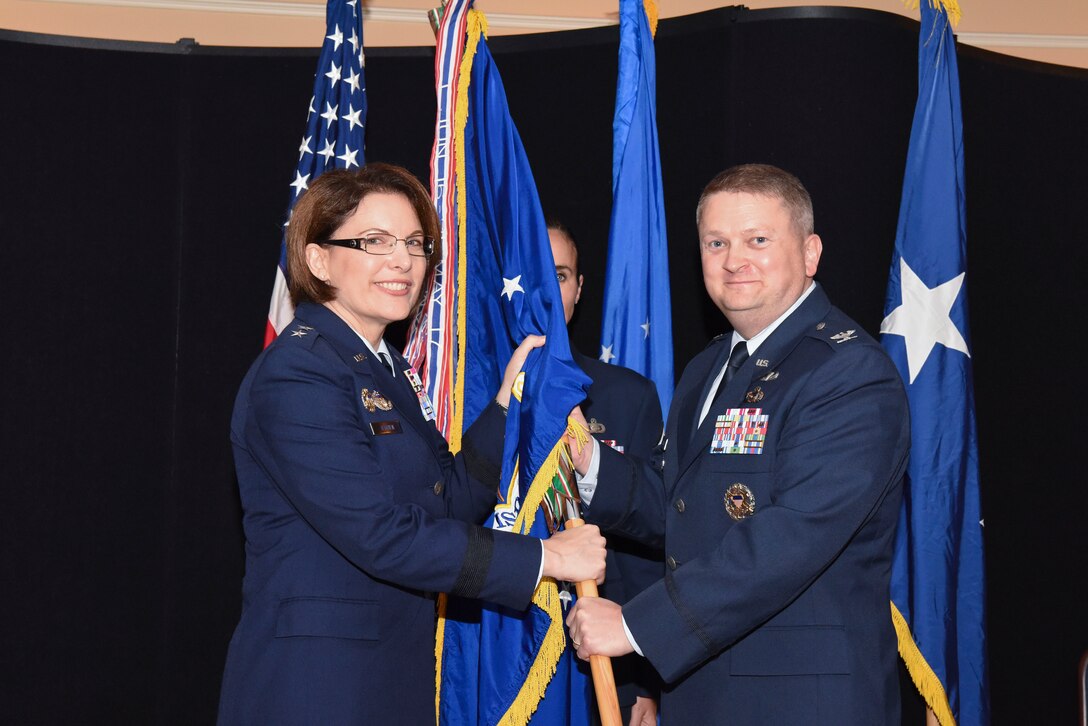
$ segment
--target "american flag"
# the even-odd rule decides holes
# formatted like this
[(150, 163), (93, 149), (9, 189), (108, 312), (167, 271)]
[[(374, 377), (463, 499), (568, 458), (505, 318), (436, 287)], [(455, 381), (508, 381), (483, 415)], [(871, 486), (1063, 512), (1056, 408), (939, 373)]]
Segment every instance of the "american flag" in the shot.
[[(327, 20), (326, 34), (315, 74), (314, 87), (307, 114), (306, 129), (298, 149), (299, 156), (291, 191), (284, 231), (290, 223), (291, 212), (301, 193), (325, 170), (335, 168), (358, 168), (364, 164), (364, 137), (366, 110), (362, 21), (357, 0), (329, 0), (326, 12)], [(288, 295), (285, 240), (283, 238), (266, 327), (265, 346), (269, 345), (277, 335), (293, 319), (294, 310)]]

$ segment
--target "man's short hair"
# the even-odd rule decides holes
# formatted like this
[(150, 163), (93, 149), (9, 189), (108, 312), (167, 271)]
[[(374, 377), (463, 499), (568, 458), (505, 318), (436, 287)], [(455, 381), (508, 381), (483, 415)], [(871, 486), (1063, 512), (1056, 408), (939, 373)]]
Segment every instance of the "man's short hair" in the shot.
[(797, 177), (775, 166), (763, 164), (745, 164), (732, 167), (721, 172), (708, 183), (701, 195), (697, 206), (696, 223), (700, 222), (706, 200), (712, 195), (723, 192), (744, 193), (780, 199), (789, 211), (794, 228), (803, 239), (814, 233), (814, 214), (810, 195)]

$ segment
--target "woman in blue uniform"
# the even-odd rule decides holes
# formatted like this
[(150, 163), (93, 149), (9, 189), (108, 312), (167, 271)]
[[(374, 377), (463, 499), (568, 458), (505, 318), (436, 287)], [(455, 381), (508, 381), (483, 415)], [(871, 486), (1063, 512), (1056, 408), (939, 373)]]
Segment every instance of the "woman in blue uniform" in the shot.
[[(438, 258), (439, 223), (425, 188), (403, 168), (373, 163), (357, 171), (326, 171), (295, 205), (287, 240), (289, 285), (297, 316), (252, 366), (239, 391), (232, 420), (232, 439), (242, 504), (246, 546), (243, 611), (228, 651), (219, 711), (220, 724), (433, 724), (435, 685), (435, 592), (480, 598), (520, 610), (527, 607), (541, 574), (571, 581), (602, 578), (605, 560), (604, 540), (594, 526), (574, 529), (545, 541), (477, 527), (494, 505), (498, 474), (485, 463), (502, 442), (478, 441), (469, 429), (462, 452), (453, 457), (431, 420), (433, 414), (411, 366), (382, 338), (387, 324), (407, 318), (416, 308), (427, 274)], [(476, 426), (498, 431), (514, 376), (538, 339), (525, 342), (514, 354), (495, 403), (482, 414)]]

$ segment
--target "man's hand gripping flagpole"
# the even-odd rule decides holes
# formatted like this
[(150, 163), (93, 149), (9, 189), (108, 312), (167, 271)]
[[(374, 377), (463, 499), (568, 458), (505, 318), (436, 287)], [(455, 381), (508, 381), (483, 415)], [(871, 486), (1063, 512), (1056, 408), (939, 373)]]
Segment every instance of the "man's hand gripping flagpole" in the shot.
[[(589, 659), (596, 698), (602, 726), (622, 726), (617, 693), (610, 657), (603, 655), (591, 655)], [(588, 427), (579, 407), (576, 406), (568, 420), (568, 440), (579, 454), (583, 453), (589, 442)], [(575, 528), (586, 524), (581, 517), (579, 499), (568, 499), (566, 503), (568, 509), (567, 528)], [(579, 598), (588, 597), (599, 597), (597, 583), (591, 579), (576, 583), (576, 593)], [(572, 642), (575, 648), (579, 647), (578, 643)]]

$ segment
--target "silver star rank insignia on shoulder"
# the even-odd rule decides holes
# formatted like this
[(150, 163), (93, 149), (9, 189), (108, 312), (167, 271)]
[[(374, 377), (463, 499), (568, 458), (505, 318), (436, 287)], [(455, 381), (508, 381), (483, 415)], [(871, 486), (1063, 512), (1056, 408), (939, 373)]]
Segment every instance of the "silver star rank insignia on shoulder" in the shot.
[(856, 330), (852, 329), (837, 333), (837, 334), (830, 336), (830, 339), (835, 341), (839, 344), (858, 338), (855, 334)]
[(291, 332), (291, 337), (304, 337), (308, 332), (308, 328), (300, 327)]

